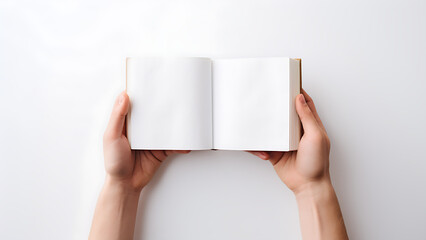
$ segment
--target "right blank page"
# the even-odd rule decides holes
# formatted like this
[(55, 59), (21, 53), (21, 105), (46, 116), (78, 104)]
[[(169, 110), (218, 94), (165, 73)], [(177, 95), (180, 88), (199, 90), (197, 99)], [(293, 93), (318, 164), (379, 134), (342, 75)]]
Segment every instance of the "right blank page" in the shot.
[(294, 98), (300, 90), (299, 82), (294, 85), (295, 77), (300, 82), (300, 74), (289, 73), (295, 69), (290, 66), (290, 62), (295, 60), (288, 58), (248, 58), (244, 59), (222, 59), (214, 60), (212, 69), (213, 79), (213, 145), (215, 149), (244, 150), (287, 151), (297, 149), (300, 136), (299, 121), (295, 122)]

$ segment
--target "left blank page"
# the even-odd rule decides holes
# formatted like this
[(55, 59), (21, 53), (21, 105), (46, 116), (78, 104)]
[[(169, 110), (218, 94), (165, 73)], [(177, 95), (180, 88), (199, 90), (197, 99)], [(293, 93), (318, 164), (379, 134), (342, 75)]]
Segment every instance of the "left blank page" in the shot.
[(127, 120), (127, 135), (132, 149), (202, 150), (212, 148), (212, 115), (211, 60), (206, 58), (127, 58), (126, 62), (127, 82), (127, 93), (130, 98), (131, 105)]

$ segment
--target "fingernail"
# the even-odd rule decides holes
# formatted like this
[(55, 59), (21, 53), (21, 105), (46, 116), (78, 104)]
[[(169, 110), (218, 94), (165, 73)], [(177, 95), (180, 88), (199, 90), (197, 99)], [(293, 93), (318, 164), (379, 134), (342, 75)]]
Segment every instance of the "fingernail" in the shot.
[(301, 97), (299, 99), (302, 104), (305, 104), (306, 102), (305, 98), (303, 94), (301, 94)]

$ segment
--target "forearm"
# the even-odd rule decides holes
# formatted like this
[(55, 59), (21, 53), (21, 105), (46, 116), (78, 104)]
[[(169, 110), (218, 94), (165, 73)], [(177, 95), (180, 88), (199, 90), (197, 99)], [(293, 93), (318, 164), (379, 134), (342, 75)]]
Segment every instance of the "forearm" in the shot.
[(92, 226), (89, 237), (90, 240), (95, 240), (99, 239), (106, 240), (115, 240), (122, 239), (129, 240), (133, 239), (134, 230), (139, 197), (139, 193), (127, 189), (123, 186), (108, 179), (107, 179), (101, 192), (98, 200), (93, 219)]
[(318, 183), (308, 184), (296, 194), (297, 203), (298, 203), (300, 223), (303, 240), (318, 240), (324, 239), (331, 240), (339, 240), (348, 239), (343, 218), (335, 191), (329, 181), (325, 181)]

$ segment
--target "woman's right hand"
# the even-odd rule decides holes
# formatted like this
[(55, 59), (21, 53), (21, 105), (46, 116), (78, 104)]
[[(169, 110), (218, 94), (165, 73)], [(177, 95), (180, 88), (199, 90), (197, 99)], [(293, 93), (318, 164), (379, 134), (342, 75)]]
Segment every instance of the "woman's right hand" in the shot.
[(269, 160), (273, 165), (275, 170), (283, 182), (295, 193), (302, 191), (307, 187), (317, 184), (323, 185), (326, 184), (331, 184), (329, 173), (329, 162), (330, 142), (325, 129), (319, 117), (312, 99), (303, 89), (301, 94), (296, 97), (296, 110), (303, 125), (304, 133), (300, 141), (298, 150), (289, 152), (262, 152), (256, 151), (251, 153), (265, 160)]

